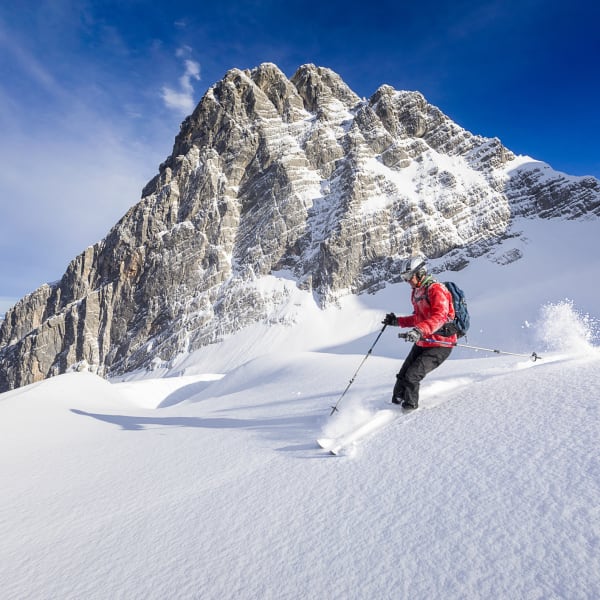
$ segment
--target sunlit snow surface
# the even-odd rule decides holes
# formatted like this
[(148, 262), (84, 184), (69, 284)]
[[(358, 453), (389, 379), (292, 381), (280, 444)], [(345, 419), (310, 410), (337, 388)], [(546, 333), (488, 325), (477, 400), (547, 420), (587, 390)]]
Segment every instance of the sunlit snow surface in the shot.
[[(523, 357), (461, 348), (423, 383), (420, 411), (398, 418), (343, 457), (332, 457), (315, 443), (317, 436), (337, 435), (387, 404), (397, 371), (408, 346), (388, 327), (331, 419), (328, 415), (379, 332), (384, 312), (408, 310), (408, 288), (391, 285), (376, 296), (350, 298), (322, 313), (302, 294), (290, 300), (291, 319), (280, 326), (250, 328), (207, 353), (183, 357), (173, 366), (110, 383), (88, 373), (72, 373), (0, 395), (0, 597), (9, 599), (202, 598), (271, 599), (600, 598), (600, 391), (600, 344), (597, 327), (598, 257), (581, 257), (594, 223), (551, 222), (539, 235), (532, 229), (522, 260), (503, 266), (481, 258), (463, 272), (439, 275), (460, 282), (469, 294), (474, 323), (466, 344), (523, 353)], [(568, 252), (550, 251), (568, 236)], [(543, 357), (534, 363), (528, 357), (534, 350)]]

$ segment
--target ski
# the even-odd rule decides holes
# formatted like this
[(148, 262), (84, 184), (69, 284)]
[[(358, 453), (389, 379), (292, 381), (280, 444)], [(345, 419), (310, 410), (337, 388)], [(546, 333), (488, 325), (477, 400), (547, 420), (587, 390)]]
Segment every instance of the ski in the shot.
[(333, 455), (341, 455), (346, 453), (348, 449), (361, 440), (381, 429), (398, 417), (407, 413), (399, 407), (394, 407), (379, 410), (366, 421), (355, 428), (335, 438), (321, 438), (317, 439), (318, 445)]

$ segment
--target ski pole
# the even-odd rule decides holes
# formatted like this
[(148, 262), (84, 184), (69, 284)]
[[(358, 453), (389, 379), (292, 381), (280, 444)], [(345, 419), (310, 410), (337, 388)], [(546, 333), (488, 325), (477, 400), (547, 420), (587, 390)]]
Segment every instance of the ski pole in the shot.
[[(447, 342), (427, 338), (423, 340), (426, 342), (440, 344), (452, 347), (461, 347), (501, 354), (524, 357), (530, 358), (533, 361), (540, 360), (542, 357), (535, 352), (530, 355), (510, 352), (494, 349), (480, 347), (471, 345)], [(398, 337), (406, 339), (406, 333), (399, 333)]]
[(332, 410), (329, 416), (332, 416), (338, 409), (337, 407), (348, 390), (353, 383), (359, 371), (365, 362), (372, 352), (373, 349), (377, 343), (387, 326), (385, 323), (374, 342), (370, 348), (352, 377), (349, 382), (347, 386), (334, 406), (332, 406)]

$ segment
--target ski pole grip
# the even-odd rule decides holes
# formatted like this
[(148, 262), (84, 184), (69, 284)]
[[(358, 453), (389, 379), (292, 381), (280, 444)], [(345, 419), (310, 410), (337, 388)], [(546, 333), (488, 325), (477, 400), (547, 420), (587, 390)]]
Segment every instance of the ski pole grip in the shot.
[(398, 338), (405, 339), (406, 341), (407, 333), (404, 333), (400, 332), (402, 333), (398, 333)]

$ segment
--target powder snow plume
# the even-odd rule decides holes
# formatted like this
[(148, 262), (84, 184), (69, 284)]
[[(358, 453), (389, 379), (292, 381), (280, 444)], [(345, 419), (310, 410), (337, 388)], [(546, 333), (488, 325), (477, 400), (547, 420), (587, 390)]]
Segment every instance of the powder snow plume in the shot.
[(322, 429), (323, 435), (327, 437), (335, 438), (345, 432), (350, 431), (373, 415), (373, 412), (361, 404), (360, 401), (354, 398), (347, 398), (344, 406), (339, 408), (335, 413), (335, 417), (327, 420)]
[(571, 300), (566, 299), (557, 303), (549, 303), (542, 306), (540, 318), (536, 326), (537, 336), (541, 343), (545, 344), (547, 350), (579, 355), (589, 353), (595, 349), (593, 343), (598, 338), (599, 322), (588, 314), (582, 314), (575, 309)]

